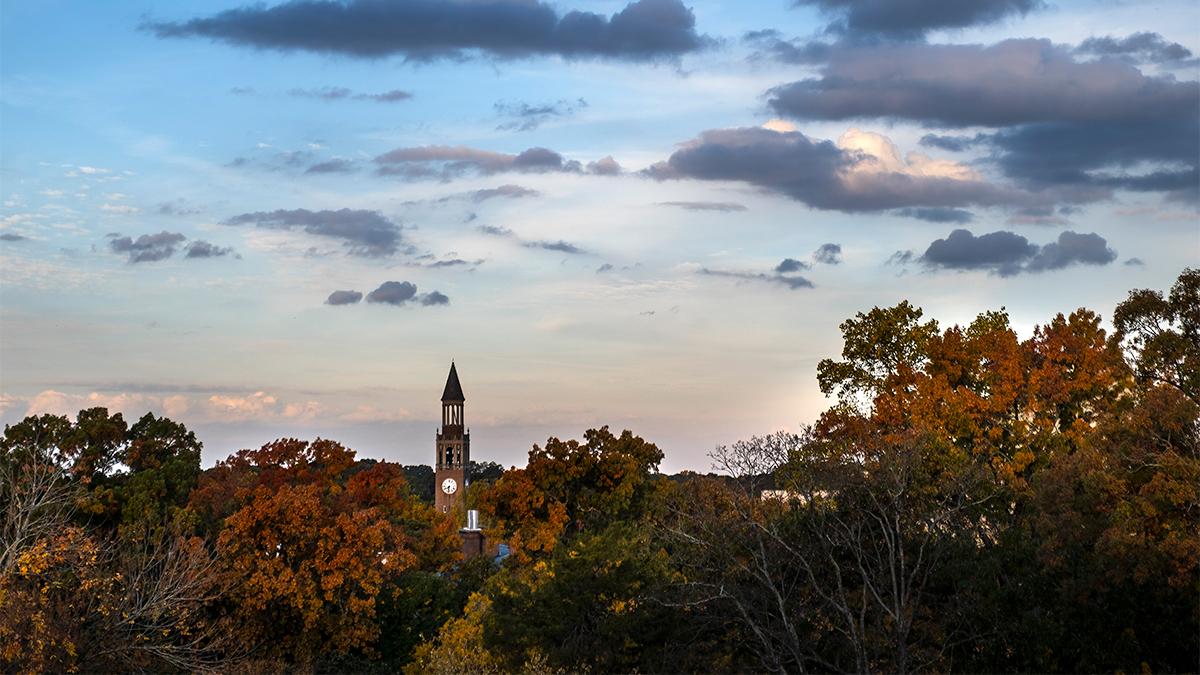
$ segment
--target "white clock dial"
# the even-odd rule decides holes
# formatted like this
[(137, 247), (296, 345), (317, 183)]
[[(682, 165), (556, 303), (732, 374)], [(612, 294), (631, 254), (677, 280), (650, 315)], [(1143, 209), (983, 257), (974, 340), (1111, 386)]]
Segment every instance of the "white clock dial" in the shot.
[(448, 478), (443, 481), (442, 486), (443, 493), (449, 494), (453, 494), (457, 489), (457, 482), (452, 478)]

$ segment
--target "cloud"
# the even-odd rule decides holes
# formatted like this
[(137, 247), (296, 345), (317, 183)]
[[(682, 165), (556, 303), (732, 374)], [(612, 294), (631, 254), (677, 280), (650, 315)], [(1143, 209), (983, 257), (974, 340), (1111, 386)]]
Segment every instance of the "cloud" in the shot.
[(1109, 248), (1106, 239), (1095, 233), (1076, 233), (1072, 231), (1063, 231), (1059, 236), (1057, 241), (1042, 246), (1039, 252), (1026, 266), (1027, 271), (1036, 272), (1061, 269), (1076, 264), (1096, 265), (1100, 266), (1109, 264), (1116, 260), (1117, 254), (1113, 249)]
[(904, 216), (935, 223), (949, 223), (964, 224), (970, 222), (974, 219), (974, 214), (966, 210), (944, 207), (926, 207), (924, 208), (906, 208), (893, 211), (897, 215)]
[(449, 304), (449, 297), (437, 291), (433, 291), (420, 297), (420, 303), (426, 306), (441, 305), (445, 305)]
[(843, 33), (855, 37), (874, 35), (895, 39), (916, 39), (933, 30), (958, 29), (995, 22), (1012, 15), (1022, 15), (1044, 6), (1041, 0), (795, 0), (794, 4), (814, 6), (835, 19), (825, 28), (827, 32)]
[(735, 212), (746, 211), (748, 208), (741, 204), (729, 202), (685, 201), (668, 201), (657, 203), (661, 206), (671, 206), (693, 211), (704, 211)]
[(336, 290), (329, 295), (325, 304), (336, 306), (358, 303), (363, 297), (362, 292), (351, 290)]
[(623, 170), (620, 164), (610, 155), (595, 161), (587, 163), (586, 172), (596, 175), (602, 175), (609, 176), (621, 174)]
[(221, 247), (203, 240), (196, 240), (189, 243), (185, 248), (185, 258), (207, 258), (222, 257), (234, 253), (234, 249), (230, 247)]
[(1123, 262), (1123, 265), (1128, 266), (1135, 266), (1140, 267), (1146, 265), (1142, 259), (1135, 257), (1131, 257)]
[(838, 45), (818, 77), (782, 85), (768, 92), (770, 106), (780, 114), (802, 119), (837, 120), (865, 118), (912, 121), (926, 125), (952, 127), (988, 126), (999, 130), (970, 138), (927, 135), (921, 143), (957, 151), (975, 145), (989, 146), (994, 164), (1020, 187), (1035, 191), (1056, 190), (1058, 198), (1077, 202), (1106, 198), (1116, 189), (1162, 192), (1188, 202), (1200, 198), (1200, 163), (1194, 150), (1200, 143), (1200, 118), (1195, 112), (1200, 96), (1200, 82), (1148, 76), (1129, 63), (1114, 59), (1077, 61), (1071, 49), (1046, 40), (1014, 39), (988, 46), (931, 44)]
[(178, 245), (187, 238), (181, 234), (164, 231), (156, 234), (145, 234), (140, 236), (135, 240), (128, 236), (118, 236), (111, 239), (109, 245), (113, 252), (128, 254), (128, 263), (153, 262), (169, 258), (176, 252)]
[(532, 131), (542, 124), (554, 119), (570, 117), (589, 105), (582, 97), (575, 100), (562, 99), (549, 103), (532, 104), (525, 102), (512, 102), (500, 101), (493, 105), (498, 116), (509, 120), (499, 125), (496, 130), (521, 131)]
[(800, 276), (785, 276), (781, 274), (773, 274), (718, 270), (707, 268), (702, 268), (697, 272), (703, 275), (730, 278), (746, 281), (764, 282), (783, 286), (791, 290), (795, 290), (815, 287), (808, 279)]
[(355, 171), (355, 163), (351, 160), (336, 158), (314, 164), (308, 167), (304, 173), (308, 174), (349, 173)]
[(835, 142), (812, 139), (797, 131), (780, 131), (764, 128), (737, 128), (704, 131), (698, 138), (684, 144), (670, 158), (647, 169), (644, 174), (659, 180), (676, 179), (716, 180), (744, 182), (770, 192), (782, 194), (819, 209), (853, 212), (909, 207), (956, 207), (972, 205), (1020, 204), (1045, 198), (989, 183), (968, 166), (956, 162), (933, 159), (915, 151), (902, 158), (894, 144), (882, 135), (851, 129)]
[(614, 270), (614, 265), (607, 263), (600, 265), (596, 270), (596, 274), (601, 274)]
[(367, 302), (372, 303), (385, 303), (395, 305), (401, 305), (415, 297), (417, 292), (417, 287), (409, 282), (386, 281), (366, 296)]
[(1197, 83), (1147, 76), (1128, 64), (1112, 61), (1077, 62), (1067, 48), (1039, 39), (1009, 39), (990, 46), (940, 44), (845, 46), (833, 50), (819, 77), (782, 85), (769, 91), (769, 105), (780, 114), (802, 119), (839, 120), (862, 118), (902, 119), (951, 127), (982, 126), (997, 127), (1031, 123), (1066, 121), (1120, 121), (1177, 116), (1185, 110), (1192, 113), (1200, 87)]
[(825, 243), (820, 246), (812, 255), (814, 261), (821, 264), (836, 265), (841, 264), (842, 247), (838, 244), (832, 243)]
[(641, 61), (672, 59), (708, 46), (713, 40), (696, 33), (694, 14), (678, 0), (637, 0), (610, 17), (588, 12), (572, 11), (561, 15), (551, 6), (535, 0), (492, 0), (488, 2), (448, 2), (437, 0), (411, 0), (404, 2), (360, 0), (338, 3), (315, 0), (296, 0), (271, 7), (256, 5), (226, 10), (211, 16), (179, 22), (145, 22), (141, 27), (161, 38), (205, 37), (239, 46), (284, 51), (304, 51), (369, 59), (398, 55), (407, 60), (426, 61), (483, 55), (504, 59), (554, 54), (568, 59), (605, 58)]
[(553, 172), (578, 172), (582, 170), (579, 162), (566, 160), (558, 153), (548, 149), (539, 147), (530, 148), (515, 155), (482, 150), (461, 146), (423, 146), (396, 149), (374, 158), (380, 175), (396, 175), (411, 179), (437, 177), (443, 180), (469, 173), (488, 175), (504, 172), (542, 173)]
[(779, 274), (786, 274), (810, 269), (811, 265), (805, 262), (790, 258), (786, 258), (775, 267), (774, 271)]
[(1077, 264), (1106, 265), (1114, 261), (1117, 255), (1100, 235), (1093, 233), (1082, 234), (1069, 231), (1060, 232), (1058, 240), (1040, 247), (1031, 243), (1024, 237), (1008, 231), (998, 231), (976, 236), (966, 229), (957, 229), (946, 238), (933, 241), (920, 259), (927, 267), (958, 270), (986, 270), (1001, 276), (1011, 276), (1024, 272), (1041, 272), (1060, 269)]
[(969, 149), (981, 141), (987, 138), (979, 134), (974, 137), (925, 134), (919, 141), (920, 145), (952, 152), (962, 152)]
[(104, 203), (99, 207), (101, 211), (118, 214), (129, 215), (138, 213), (141, 209), (133, 206), (122, 204), (114, 204)]
[(750, 58), (754, 60), (772, 59), (783, 63), (800, 64), (808, 64), (823, 63), (828, 59), (832, 44), (820, 41), (790, 40), (784, 39), (779, 31), (770, 29), (746, 32), (741, 40), (757, 49)]
[(378, 257), (389, 256), (397, 252), (402, 242), (402, 228), (376, 211), (343, 208), (339, 210), (328, 210), (312, 211), (307, 209), (277, 210), (269, 212), (257, 212), (241, 214), (226, 220), (223, 224), (232, 226), (253, 224), (260, 228), (287, 230), (299, 229), (308, 234), (341, 240), (350, 255), (365, 257)]
[(27, 237), (21, 235), (16, 233), (8, 232), (0, 233), (0, 241), (15, 242), (27, 240)]
[(536, 190), (512, 184), (506, 184), (497, 187), (477, 190), (470, 193), (470, 198), (473, 202), (477, 203), (496, 198), (511, 198), (515, 199), (519, 198), (540, 196), (540, 192)]
[(379, 287), (367, 294), (366, 299), (368, 303), (378, 303), (402, 306), (410, 302), (416, 302), (424, 306), (443, 305), (449, 304), (449, 298), (436, 290), (426, 294), (418, 295), (416, 285), (406, 281), (385, 281)]
[(897, 250), (885, 261), (885, 265), (893, 265), (904, 266), (914, 261), (917, 257), (914, 251), (910, 250)]
[(1193, 56), (1191, 51), (1180, 43), (1169, 42), (1158, 33), (1148, 32), (1137, 32), (1122, 38), (1107, 36), (1092, 37), (1085, 40), (1073, 50), (1078, 54), (1102, 57), (1116, 56), (1128, 58), (1133, 61), (1147, 63), (1167, 63), (1183, 61)]
[(522, 246), (529, 248), (560, 252), (574, 255), (585, 254), (588, 252), (576, 246), (562, 240), (554, 241), (549, 241), (539, 240), (523, 242)]
[(499, 226), (482, 225), (477, 227), (477, 230), (482, 233), (487, 235), (503, 237), (511, 237), (516, 235), (511, 229), (505, 227)]
[(315, 89), (294, 88), (288, 91), (289, 95), (296, 97), (311, 98), (327, 101), (347, 100), (370, 101), (382, 103), (402, 102), (410, 99), (414, 96), (409, 92), (401, 90), (393, 90), (375, 94), (357, 93), (346, 87), (327, 87)]
[(200, 214), (204, 211), (203, 207), (192, 205), (186, 200), (181, 198), (170, 201), (159, 203), (155, 209), (158, 214), (163, 215), (169, 215), (180, 216)]
[(479, 232), (487, 235), (511, 239), (526, 248), (553, 251), (576, 255), (583, 255), (589, 252), (573, 244), (560, 240), (556, 241), (536, 240), (524, 240), (509, 228), (498, 226), (481, 225), (476, 228)]

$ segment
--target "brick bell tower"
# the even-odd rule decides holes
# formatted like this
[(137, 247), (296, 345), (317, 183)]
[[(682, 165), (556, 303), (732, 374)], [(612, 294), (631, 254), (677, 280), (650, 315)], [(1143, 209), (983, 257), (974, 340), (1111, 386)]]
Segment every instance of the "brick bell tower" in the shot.
[(446, 513), (453, 511), (455, 505), (462, 496), (468, 480), (466, 470), (470, 457), (470, 441), (469, 434), (464, 425), (464, 407), (465, 399), (453, 361), (441, 400), (442, 412), (441, 427), (436, 436), (435, 481), (435, 507), (439, 512)]

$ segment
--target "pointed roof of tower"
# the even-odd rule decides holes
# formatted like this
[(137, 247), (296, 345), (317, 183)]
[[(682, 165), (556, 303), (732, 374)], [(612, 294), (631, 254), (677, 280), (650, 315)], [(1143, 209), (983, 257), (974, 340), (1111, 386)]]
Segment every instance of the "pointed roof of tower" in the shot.
[(441, 400), (445, 402), (449, 401), (464, 402), (465, 398), (459, 380), (454, 362), (453, 361), (451, 366), (445, 387)]

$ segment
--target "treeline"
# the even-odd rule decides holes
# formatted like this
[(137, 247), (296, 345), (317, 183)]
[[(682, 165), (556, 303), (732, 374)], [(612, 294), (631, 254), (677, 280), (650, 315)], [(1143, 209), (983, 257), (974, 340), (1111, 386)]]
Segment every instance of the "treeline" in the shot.
[(461, 559), (457, 524), (431, 508), (432, 471), (361, 459), (336, 442), (282, 439), (200, 470), (200, 442), (180, 424), (148, 414), (132, 425), (102, 409), (82, 410), (75, 421), (46, 414), (6, 427), (0, 450), (0, 666), (5, 671), (70, 671), (564, 672), (963, 671), (967, 672), (1196, 671), (1200, 643), (1200, 271), (1186, 270), (1169, 292), (1135, 291), (1116, 309), (1110, 336), (1090, 310), (1055, 317), (1021, 341), (1003, 312), (984, 312), (969, 325), (943, 328), (906, 303), (860, 314), (842, 324), (842, 358), (819, 363), (818, 384), (837, 402), (801, 434), (775, 433), (714, 450), (715, 475), (660, 476), (661, 450), (628, 431), (588, 430), (581, 441), (552, 439), (532, 449), (525, 468), (480, 467), (465, 500), (480, 510), (490, 540), (507, 543), (509, 557)]

